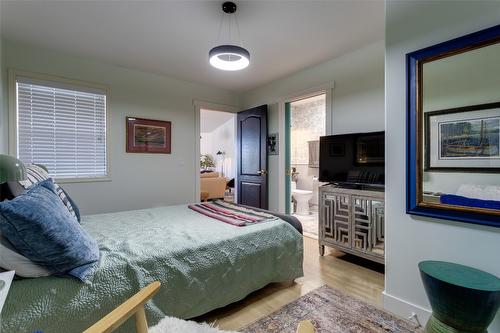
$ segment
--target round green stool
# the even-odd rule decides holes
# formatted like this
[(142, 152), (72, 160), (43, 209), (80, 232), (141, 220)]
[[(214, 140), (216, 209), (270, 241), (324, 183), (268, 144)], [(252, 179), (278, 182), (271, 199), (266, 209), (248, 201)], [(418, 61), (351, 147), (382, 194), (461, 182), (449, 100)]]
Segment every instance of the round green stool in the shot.
[(500, 279), (493, 275), (477, 269), (453, 263), (437, 261), (424, 261), (419, 263), (420, 274), (433, 311), (432, 315), (425, 328), (425, 333), (486, 333), (489, 325), (494, 318), (500, 305)]

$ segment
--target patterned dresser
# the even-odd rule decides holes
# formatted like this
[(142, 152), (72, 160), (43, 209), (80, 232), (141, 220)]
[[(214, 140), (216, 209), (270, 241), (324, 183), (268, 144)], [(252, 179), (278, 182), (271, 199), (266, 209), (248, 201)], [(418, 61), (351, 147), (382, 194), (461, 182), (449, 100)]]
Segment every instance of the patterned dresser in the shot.
[(325, 246), (327, 246), (377, 262), (384, 263), (384, 191), (350, 189), (338, 187), (334, 185), (326, 185), (319, 188), (319, 247), (320, 255), (324, 255)]

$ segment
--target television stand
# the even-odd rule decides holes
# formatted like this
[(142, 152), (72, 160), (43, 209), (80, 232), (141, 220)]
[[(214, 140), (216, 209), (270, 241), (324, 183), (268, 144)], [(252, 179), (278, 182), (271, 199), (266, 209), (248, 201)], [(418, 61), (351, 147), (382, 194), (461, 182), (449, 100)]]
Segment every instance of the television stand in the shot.
[(379, 187), (367, 189), (362, 187), (348, 188), (338, 185), (329, 184), (320, 187), (319, 194), (319, 247), (320, 255), (324, 255), (325, 246), (333, 247), (341, 251), (362, 257), (380, 263), (384, 264), (384, 203), (385, 197), (383, 189)]
[(328, 185), (340, 188), (359, 190), (374, 191), (383, 192), (385, 191), (385, 187), (386, 186), (377, 184), (361, 183), (356, 183), (343, 182), (339, 183), (331, 183)]

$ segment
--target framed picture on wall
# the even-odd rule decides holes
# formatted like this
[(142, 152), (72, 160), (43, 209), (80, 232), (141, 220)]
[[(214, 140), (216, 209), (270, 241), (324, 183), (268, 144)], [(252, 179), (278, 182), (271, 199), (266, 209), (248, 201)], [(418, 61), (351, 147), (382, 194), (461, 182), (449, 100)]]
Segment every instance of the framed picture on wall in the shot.
[(133, 117), (126, 117), (126, 152), (131, 153), (154, 153), (171, 154), (171, 121), (166, 121), (145, 119)]
[(500, 102), (429, 112), (424, 113), (425, 131), (425, 170), (461, 171), (480, 172), (498, 172), (500, 168)]

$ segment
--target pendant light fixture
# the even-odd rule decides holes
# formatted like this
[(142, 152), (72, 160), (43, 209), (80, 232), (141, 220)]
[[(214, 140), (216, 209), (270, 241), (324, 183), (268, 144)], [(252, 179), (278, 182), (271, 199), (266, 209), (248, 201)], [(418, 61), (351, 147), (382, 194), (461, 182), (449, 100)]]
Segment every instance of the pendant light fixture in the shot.
[[(241, 70), (247, 67), (250, 62), (250, 52), (243, 47), (229, 42), (216, 46), (209, 51), (209, 61), (212, 66), (220, 70), (233, 71)], [(236, 30), (238, 37), (239, 44), (241, 45), (239, 26), (235, 14), (237, 7), (235, 3), (231, 2), (224, 2), (222, 5), (223, 14), (219, 28), (218, 42), (220, 43), (225, 19), (228, 18), (227, 26), (228, 34), (228, 40), (231, 41), (231, 27), (233, 17), (236, 26)]]

